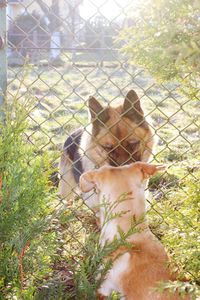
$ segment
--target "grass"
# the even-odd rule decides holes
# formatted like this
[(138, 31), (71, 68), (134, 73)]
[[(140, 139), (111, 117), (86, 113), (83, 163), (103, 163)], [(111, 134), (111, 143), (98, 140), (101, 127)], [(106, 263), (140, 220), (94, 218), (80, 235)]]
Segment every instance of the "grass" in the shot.
[[(119, 57), (119, 61), (107, 57), (102, 67), (98, 56), (78, 55), (72, 64), (70, 53), (63, 53), (63, 67), (39, 66), (27, 66), (28, 73), (21, 88), (19, 98), (28, 92), (38, 100), (27, 117), (31, 125), (28, 132), (29, 140), (38, 139), (38, 151), (50, 151), (52, 155), (52, 161), (58, 162), (62, 146), (67, 136), (74, 129), (86, 125), (88, 121), (87, 106), (87, 100), (91, 94), (97, 97), (101, 102), (115, 104), (123, 100), (126, 93), (131, 89), (135, 89), (141, 98), (141, 102), (146, 114), (151, 117), (153, 127), (158, 138), (158, 143), (156, 147), (154, 161), (172, 163), (171, 167), (164, 175), (160, 175), (152, 179), (150, 183), (150, 188), (157, 200), (167, 196), (171, 189), (177, 189), (182, 180), (194, 171), (192, 170), (198, 167), (198, 160), (196, 156), (199, 146), (200, 111), (198, 109), (199, 101), (188, 99), (179, 93), (180, 87), (176, 84), (159, 85), (151, 78), (141, 70), (129, 65), (123, 66), (124, 58)], [(56, 285), (57, 291), (66, 293), (65, 287), (70, 282), (70, 288), (73, 288), (71, 270), (65, 264), (72, 260), (78, 262), (84, 260), (84, 244), (89, 232), (96, 229), (93, 213), (84, 206), (81, 200), (66, 204), (66, 210), (61, 214), (60, 219), (55, 221), (52, 231), (56, 232), (57, 246), (57, 257), (53, 264), (53, 273), (38, 283), (40, 287), (38, 299), (50, 299)], [(16, 67), (9, 70), (9, 80), (8, 89), (11, 96), (15, 93), (24, 72), (22, 68)], [(69, 275), (67, 279), (59, 278), (60, 271), (57, 272), (56, 263), (63, 266), (64, 273)], [(161, 193), (157, 197), (155, 192), (158, 188)], [(156, 217), (156, 211), (152, 216)], [(160, 230), (156, 229), (157, 234)]]

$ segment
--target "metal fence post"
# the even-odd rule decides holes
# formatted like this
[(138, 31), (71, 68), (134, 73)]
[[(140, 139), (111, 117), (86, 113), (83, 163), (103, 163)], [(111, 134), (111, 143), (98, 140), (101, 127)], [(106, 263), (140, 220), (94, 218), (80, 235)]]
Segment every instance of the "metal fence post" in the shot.
[(7, 85), (7, 63), (6, 44), (6, 2), (8, 1), (4, 0), (0, 0), (0, 106), (2, 106), (4, 99), (5, 94)]

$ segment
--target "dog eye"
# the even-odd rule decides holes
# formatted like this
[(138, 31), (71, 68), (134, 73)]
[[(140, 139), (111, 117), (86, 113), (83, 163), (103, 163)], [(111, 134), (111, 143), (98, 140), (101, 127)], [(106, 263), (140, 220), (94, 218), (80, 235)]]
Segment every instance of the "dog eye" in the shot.
[(104, 150), (108, 151), (112, 151), (114, 147), (113, 145), (110, 144), (102, 146), (104, 149)]

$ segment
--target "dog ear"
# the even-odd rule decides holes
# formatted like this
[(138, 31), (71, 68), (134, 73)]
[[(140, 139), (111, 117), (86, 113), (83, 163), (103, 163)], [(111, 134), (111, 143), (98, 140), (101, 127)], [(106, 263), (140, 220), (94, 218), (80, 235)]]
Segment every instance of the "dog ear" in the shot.
[(168, 167), (165, 165), (161, 164), (155, 165), (157, 164), (152, 164), (140, 162), (136, 162), (138, 163), (133, 164), (133, 166), (135, 165), (136, 166), (142, 171), (144, 179), (146, 179), (156, 174), (157, 172), (165, 170)]
[(156, 174), (157, 172), (161, 171), (166, 170), (167, 166), (165, 165), (159, 164), (159, 165), (144, 163), (142, 166), (142, 170), (144, 175), (144, 179), (146, 179)]
[(137, 94), (134, 90), (130, 90), (127, 94), (124, 101), (123, 108), (123, 116), (127, 117), (128, 118), (138, 124), (144, 121), (144, 113), (142, 109), (140, 104), (140, 100)]
[(83, 192), (88, 192), (92, 190), (95, 186), (95, 179), (96, 171), (89, 171), (84, 173), (80, 176), (79, 184), (80, 188)]
[(108, 121), (109, 117), (108, 110), (103, 107), (94, 97), (90, 97), (89, 100), (89, 109), (91, 116), (91, 118), (92, 122), (96, 122), (100, 125), (104, 124)]

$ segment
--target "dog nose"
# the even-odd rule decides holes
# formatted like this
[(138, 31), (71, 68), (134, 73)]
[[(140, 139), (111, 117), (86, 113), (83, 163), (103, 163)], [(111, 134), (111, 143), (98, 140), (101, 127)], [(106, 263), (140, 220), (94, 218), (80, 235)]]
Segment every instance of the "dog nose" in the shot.
[(109, 164), (112, 166), (120, 166), (132, 163), (141, 160), (141, 155), (140, 151), (136, 150), (135, 151), (131, 153), (123, 146), (121, 145), (119, 145), (111, 151), (109, 155)]
[(118, 146), (114, 149), (113, 150), (109, 155), (110, 161), (110, 165), (113, 166), (121, 166), (125, 164), (126, 164), (126, 163), (130, 158), (130, 154), (120, 145)]

